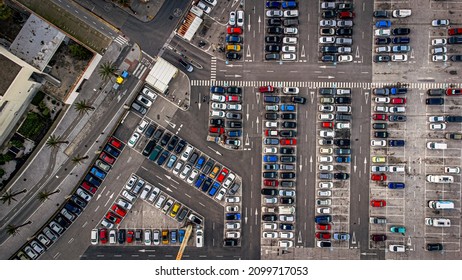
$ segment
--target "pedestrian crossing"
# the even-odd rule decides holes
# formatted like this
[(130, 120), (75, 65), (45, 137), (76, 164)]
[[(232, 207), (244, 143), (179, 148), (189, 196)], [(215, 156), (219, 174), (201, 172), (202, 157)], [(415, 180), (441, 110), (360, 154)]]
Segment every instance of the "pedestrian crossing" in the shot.
[(129, 40), (124, 37), (120, 35), (118, 37), (114, 39), (115, 42), (122, 46), (127, 45), (128, 45)]
[[(211, 80), (191, 80), (191, 86), (201, 86), (208, 87), (213, 85), (216, 86), (226, 86), (249, 87), (258, 87), (268, 85), (272, 85), (278, 87), (289, 87), (312, 88), (334, 87), (339, 88), (360, 88), (364, 89), (379, 88), (390, 86), (396, 86), (396, 83), (384, 83), (376, 82), (378, 83), (356, 82), (324, 82), (322, 81), (318, 82), (296, 81), (231, 81), (216, 80), (216, 70), (212, 70)], [(400, 86), (421, 90), (439, 88), (443, 88), (454, 87), (458, 88), (462, 87), (462, 83), (453, 83), (455, 84), (447, 83), (401, 83)]]
[(210, 77), (212, 82), (214, 82), (216, 79), (217, 60), (217, 58), (216, 57), (212, 57), (211, 60), (211, 77)]

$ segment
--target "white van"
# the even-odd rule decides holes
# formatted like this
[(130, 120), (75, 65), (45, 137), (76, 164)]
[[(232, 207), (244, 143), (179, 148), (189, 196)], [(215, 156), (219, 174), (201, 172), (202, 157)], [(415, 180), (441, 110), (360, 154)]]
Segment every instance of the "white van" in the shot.
[(438, 142), (427, 142), (427, 148), (430, 149), (437, 149), (442, 150), (447, 149), (447, 145), (446, 143)]
[(93, 245), (97, 245), (98, 243), (98, 229), (93, 229), (91, 232), (91, 244)]
[(449, 227), (451, 226), (451, 222), (450, 219), (442, 218), (425, 218), (425, 224), (429, 226), (438, 227)]
[(454, 181), (454, 177), (449, 175), (427, 175), (426, 179), (428, 182), (439, 183), (453, 183)]
[(432, 201), (428, 201), (428, 204), (429, 208), (436, 209), (453, 209), (454, 207), (454, 202), (447, 200), (430, 200)]

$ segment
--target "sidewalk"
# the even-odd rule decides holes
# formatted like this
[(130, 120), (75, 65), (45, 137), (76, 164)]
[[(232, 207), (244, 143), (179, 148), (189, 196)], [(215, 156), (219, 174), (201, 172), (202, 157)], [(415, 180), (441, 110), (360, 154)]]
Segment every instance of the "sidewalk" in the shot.
[[(123, 108), (123, 102), (117, 103), (118, 111), (114, 113), (114, 106), (110, 104), (120, 92), (111, 92), (113, 81), (103, 84), (96, 70), (88, 80), (77, 98), (77, 102), (84, 99), (90, 102), (95, 109), (82, 116), (75, 111), (73, 107), (68, 107), (68, 110), (51, 134), (61, 136), (69, 142), (67, 146), (63, 145), (58, 148), (52, 149), (42, 146), (25, 170), (18, 175), (14, 182), (7, 188), (13, 192), (28, 189), (29, 191), (16, 197), (17, 201), (13, 201), (10, 206), (6, 204), (0, 204), (0, 259), (7, 259), (40, 229), (73, 190), (90, 164), (100, 148), (97, 143), (104, 143), (108, 135), (117, 124), (120, 117), (126, 112)], [(142, 52), (136, 44), (128, 52), (122, 60), (119, 69), (129, 68), (138, 63)], [(6, 237), (5, 228), (10, 223), (18, 225), (29, 220), (33, 223), (22, 228), (17, 236)], [(114, 46), (114, 42), (99, 62), (116, 61), (123, 51)], [(36, 194), (43, 190), (52, 191), (60, 188), (60, 193), (52, 195), (49, 200), (41, 204), (36, 198)], [(78, 166), (70, 161), (78, 152), (80, 156), (87, 155), (91, 157)], [(37, 209), (30, 217), (20, 217), (12, 223), (11, 219), (16, 215), (22, 215), (26, 211), (30, 211)], [(109, 123), (101, 123), (102, 114), (113, 116)], [(39, 204), (34, 208), (28, 204)], [(127, 90), (125, 85), (121, 90)]]

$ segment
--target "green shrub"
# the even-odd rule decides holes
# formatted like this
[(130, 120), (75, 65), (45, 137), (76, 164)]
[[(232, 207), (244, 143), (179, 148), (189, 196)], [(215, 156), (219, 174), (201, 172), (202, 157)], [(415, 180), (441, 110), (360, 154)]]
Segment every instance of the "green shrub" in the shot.
[(82, 46), (77, 44), (71, 44), (73, 45), (69, 45), (69, 49), (72, 56), (77, 59), (82, 60), (87, 60), (91, 58), (92, 54), (91, 52)]
[(39, 106), (40, 102), (41, 103), (45, 96), (45, 93), (41, 92), (43, 91), (38, 91), (35, 95), (31, 102), (31, 104), (36, 105), (34, 106)]
[(42, 110), (46, 108), (47, 108), (47, 107), (44, 101), (43, 100), (39, 103), (38, 107)]
[(22, 148), (23, 146), (23, 142), (17, 139), (14, 139), (10, 141), (10, 143), (11, 145), (16, 147), (18, 148)]
[(26, 119), (18, 130), (18, 132), (28, 138), (33, 139), (39, 134), (44, 127), (45, 125), (45, 121), (41, 116), (36, 113), (30, 111), (27, 115)]
[(42, 115), (46, 117), (48, 117), (50, 114), (50, 110), (47, 108), (46, 108), (42, 111)]
[(4, 170), (0, 168), (0, 178), (3, 177), (3, 176), (6, 172)]
[(0, 154), (0, 165), (4, 164), (9, 161), (11, 161), (13, 158), (14, 157), (9, 154)]

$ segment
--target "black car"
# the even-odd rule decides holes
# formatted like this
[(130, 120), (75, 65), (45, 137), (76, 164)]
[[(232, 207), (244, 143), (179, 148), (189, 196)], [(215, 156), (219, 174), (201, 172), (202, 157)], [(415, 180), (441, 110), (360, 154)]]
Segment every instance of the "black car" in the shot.
[(233, 87), (228, 87), (227, 89), (227, 93), (232, 94), (242, 94), (242, 88), (238, 87), (231, 86)]
[(213, 182), (214, 181), (210, 178), (207, 178), (203, 184), (201, 188), (201, 189), (203, 192), (207, 192), (212, 184)]
[(228, 121), (227, 123), (227, 127), (232, 128), (242, 128), (242, 122), (236, 121)]
[[(335, 88), (320, 88), (319, 90), (319, 94), (322, 95), (333, 95), (335, 92)], [(336, 46), (335, 48), (337, 48)]]
[(185, 140), (180, 140), (180, 142), (178, 144), (175, 149), (175, 153), (177, 154), (181, 153), (184, 149), (186, 147), (187, 143)]
[(206, 174), (208, 174), (211, 170), (215, 163), (215, 161), (211, 159), (209, 159), (204, 166), (203, 171)]
[(270, 34), (278, 34), (278, 35), (283, 33), (283, 29), (279, 27), (270, 27), (268, 28), (267, 29), (267, 33)]
[(151, 124), (150, 124), (144, 133), (146, 137), (150, 138), (153, 134), (155, 130), (157, 127), (157, 125)]
[(295, 153), (295, 149), (291, 147), (282, 147), (279, 149), (279, 153), (282, 154), (293, 154)]
[(292, 130), (284, 130), (280, 131), (279, 135), (282, 137), (290, 137), (288, 138), (296, 137), (297, 134), (296, 131)]
[(391, 60), (391, 56), (389, 55), (375, 55), (374, 58), (374, 62), (390, 62)]
[(164, 130), (159, 128), (154, 134), (153, 136), (153, 140), (157, 141), (156, 142), (160, 140), (161, 137), (164, 132)]
[(179, 140), (179, 139), (175, 134), (171, 139), (169, 143), (168, 144), (167, 149), (168, 151), (172, 151), (175, 147), (177, 144)]
[(164, 150), (161, 154), (157, 160), (156, 164), (157, 163), (160, 166), (162, 166), (166, 160), (170, 155), (170, 153), (166, 150)]
[(280, 158), (279, 159), (281, 163), (290, 163), (295, 162), (296, 158), (293, 156), (280, 156)]
[(160, 140), (160, 145), (163, 146), (164, 146), (169, 142), (171, 137), (172, 137), (172, 134), (168, 133), (166, 133), (162, 138), (161, 142)]
[(405, 140), (389, 140), (389, 146), (393, 147), (397, 147), (404, 146), (405, 144)]
[(71, 222), (65, 218), (62, 214), (58, 213), (55, 218), (54, 220), (60, 225), (64, 228), (68, 228), (71, 224)]
[(388, 18), (389, 16), (388, 12), (383, 10), (378, 10), (373, 12), (373, 16), (376, 18)]
[(279, 45), (266, 45), (265, 47), (265, 51), (270, 52), (280, 52), (281, 50), (281, 46)]
[(325, 19), (335, 18), (337, 15), (335, 11), (333, 10), (326, 10), (322, 12), (322, 17)]
[(334, 179), (341, 180), (346, 180), (350, 177), (348, 173), (334, 173)]
[(282, 39), (281, 41), (281, 37), (277, 36), (266, 36), (265, 38), (265, 42), (268, 43), (281, 43)]
[(265, 60), (278, 60), (280, 59), (280, 55), (277, 53), (267, 53), (269, 54), (265, 54)]
[(320, 31), (320, 35), (324, 36), (328, 36), (336, 34), (335, 33), (335, 32), (334, 28), (321, 28)]
[(294, 199), (290, 197), (283, 197), (281, 198), (280, 199), (280, 204), (292, 204), (294, 203)]
[(111, 155), (112, 156), (116, 158), (120, 155), (120, 152), (108, 144), (104, 147), (104, 151)]
[(280, 174), (280, 178), (283, 179), (292, 179), (296, 177), (294, 176), (296, 176), (294, 172), (283, 172), (281, 173)]
[(269, 179), (273, 179), (277, 178), (277, 172), (263, 172), (263, 178)]
[(118, 232), (118, 243), (121, 244), (125, 243), (126, 237), (126, 230), (124, 229), (119, 229)]
[(277, 113), (266, 113), (265, 115), (265, 119), (270, 120), (277, 120), (279, 116)]
[(292, 224), (280, 224), (280, 229), (283, 230), (292, 230), (294, 229), (294, 225)]
[(323, 145), (333, 145), (333, 141), (334, 140), (330, 139), (323, 138), (322, 140), (321, 138), (320, 144)]
[(150, 140), (146, 146), (145, 147), (142, 153), (142, 155), (147, 156), (149, 155), (156, 144), (157, 143), (153, 140)]
[(336, 62), (337, 60), (336, 61), (336, 56), (332, 55), (324, 55), (322, 56), (321, 57), (321, 61), (324, 62)]
[(392, 30), (392, 34), (395, 35), (406, 35), (410, 34), (410, 29), (408, 28), (395, 28)]
[(446, 116), (446, 121), (449, 122), (462, 122), (462, 116)]
[(210, 119), (210, 125), (214, 126), (218, 126), (223, 127), (224, 125), (224, 120), (222, 119)]
[(224, 239), (224, 241), (223, 246), (226, 247), (234, 247), (238, 245), (238, 240), (236, 239)]
[(351, 104), (351, 98), (349, 97), (336, 97), (335, 99), (335, 103), (340, 104)]
[(292, 113), (285, 113), (281, 114), (281, 119), (285, 119), (292, 120), (296, 118), (296, 114)]
[(450, 58), (450, 60), (454, 62), (458, 62), (462, 61), (462, 55), (451, 55)]
[(462, 37), (456, 36), (451, 36), (450, 38), (449, 36), (448, 43), (449, 44), (462, 44)]
[(443, 250), (443, 245), (440, 243), (428, 243), (426, 246), (428, 251), (439, 251)]
[(392, 39), (392, 43), (395, 44), (409, 44), (410, 42), (410, 38), (408, 37), (395, 37)]
[(387, 129), (387, 123), (373, 123), (372, 127), (374, 128), (372, 129)]
[(338, 28), (336, 31), (336, 35), (341, 36), (352, 36), (353, 34), (353, 29), (351, 28)]
[(431, 96), (443, 96), (445, 93), (445, 89), (429, 89), (427, 92), (428, 95)]
[(271, 214), (266, 214), (262, 215), (262, 220), (265, 221), (269, 221), (274, 222), (272, 221), (277, 221), (277, 215)]
[(323, 53), (338, 53), (338, 47), (336, 46), (324, 46), (322, 47), (321, 47), (320, 51)]
[(426, 104), (429, 105), (443, 105), (444, 103), (444, 98), (427, 98), (426, 100)]
[(374, 137), (379, 138), (388, 138), (389, 134), (388, 132), (384, 132), (380, 131), (381, 132), (374, 132)]
[(240, 60), (241, 58), (241, 54), (240, 54), (236, 52), (229, 52), (227, 53), (226, 54), (226, 58), (229, 60)]
[(285, 128), (296, 128), (296, 122), (290, 122), (286, 121), (282, 123), (282, 127)]
[(278, 194), (278, 190), (276, 189), (266, 188), (262, 188), (261, 190), (261, 194), (263, 195), (276, 196)]
[(270, 26), (280, 26), (282, 24), (282, 20), (279, 18), (271, 18), (267, 20), (267, 25)]
[(304, 104), (306, 103), (306, 98), (297, 96), (295, 96), (291, 98), (291, 101), (295, 103)]
[(79, 215), (82, 211), (76, 204), (71, 201), (70, 201), (64, 205), (64, 208), (69, 211), (77, 215)]
[(350, 146), (350, 140), (348, 139), (335, 139), (334, 142), (335, 145), (340, 146)]
[(387, 117), (390, 122), (405, 122), (407, 118), (405, 117), (407, 116), (401, 115), (391, 115)]
[(375, 39), (375, 44), (380, 45), (384, 45), (389, 44), (391, 43), (391, 39), (388, 37), (378, 37), (376, 38)]

